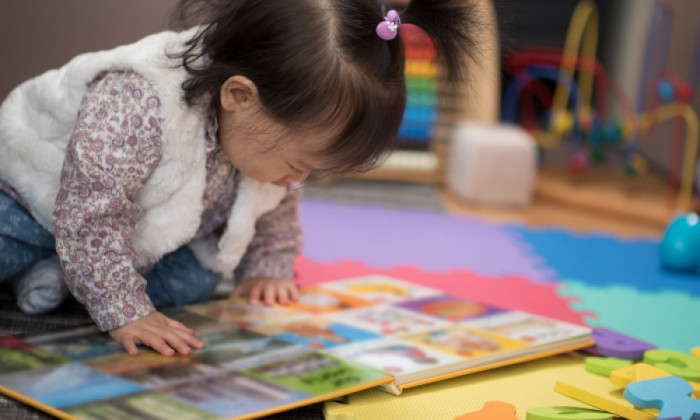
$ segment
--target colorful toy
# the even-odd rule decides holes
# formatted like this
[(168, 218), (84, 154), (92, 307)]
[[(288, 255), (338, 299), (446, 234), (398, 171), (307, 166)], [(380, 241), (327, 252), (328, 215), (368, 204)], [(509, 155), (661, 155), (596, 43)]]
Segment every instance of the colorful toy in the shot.
[(429, 37), (420, 29), (413, 25), (407, 24), (402, 26), (401, 30), (406, 49), (406, 64), (405, 68), (407, 89), (407, 103), (403, 121), (400, 127), (398, 135), (399, 142), (406, 144), (411, 144), (415, 147), (427, 147), (429, 141), (434, 138), (438, 115), (438, 94), (439, 79), (438, 74), (439, 70), (434, 61), (436, 54), (435, 49)]
[[(637, 363), (630, 366), (620, 368), (615, 370), (610, 373), (610, 382), (621, 387), (626, 387), (629, 383), (639, 381), (664, 377), (671, 376), (671, 374), (663, 370), (645, 363)], [(697, 398), (700, 396), (700, 383), (688, 381), (693, 389), (693, 396)]]
[(581, 402), (630, 420), (654, 420), (658, 418), (652, 411), (643, 411), (635, 407), (621, 396), (617, 388), (604, 383), (600, 384), (578, 383), (574, 384), (561, 381), (556, 381), (554, 388), (555, 391)]
[[(639, 141), (655, 126), (667, 120), (676, 120), (669, 174), (669, 209), (688, 209), (690, 205), (698, 145), (698, 119), (693, 109), (689, 106), (700, 78), (700, 29), (698, 33), (689, 79), (685, 80), (666, 67), (672, 19), (670, 11), (664, 5), (655, 5), (647, 41), (647, 50), (644, 56), (636, 107), (634, 107), (626, 94), (607, 74), (596, 58), (598, 35), (598, 16), (594, 1), (584, 0), (579, 2), (572, 16), (563, 51), (551, 49), (536, 48), (513, 54), (506, 58), (505, 68), (513, 71), (513, 76), (504, 91), (502, 120), (514, 123), (519, 115), (524, 127), (531, 132), (542, 150), (557, 148), (564, 140), (568, 140), (569, 166), (574, 173), (586, 172), (591, 162), (609, 162), (622, 164), (630, 176), (646, 171), (648, 164), (639, 152)], [(622, 114), (622, 121), (616, 121), (606, 113), (610, 107), (607, 99), (614, 99)], [(543, 124), (536, 120), (535, 102), (524, 100), (526, 94), (536, 97), (544, 117)], [(556, 81), (553, 95), (541, 80)]]
[(700, 382), (700, 359), (689, 354), (676, 351), (660, 349), (645, 351), (644, 358), (644, 362), (675, 375), (690, 381)]
[(639, 363), (613, 370), (607, 383), (598, 376), (581, 377), (575, 384), (557, 380), (554, 390), (558, 392), (602, 410), (633, 420), (651, 419), (676, 420), (697, 420), (700, 416), (700, 400), (689, 397), (692, 392), (695, 396), (700, 390), (700, 383), (687, 381), (679, 376), (695, 380), (700, 374), (700, 359), (690, 354), (660, 349), (651, 349), (644, 352), (644, 363)]
[(624, 394), (625, 398), (635, 406), (644, 408), (653, 407), (659, 408), (660, 412), (658, 418), (663, 419), (680, 418), (682, 420), (693, 420), (700, 417), (700, 401), (689, 397), (693, 389), (688, 382), (677, 376), (669, 376), (665, 377), (652, 379), (630, 383), (625, 389)]
[(539, 407), (528, 410), (526, 414), (526, 420), (613, 420), (614, 416), (612, 414), (598, 410), (576, 407)]
[(497, 401), (489, 401), (484, 403), (483, 407), (481, 410), (474, 412), (465, 414), (454, 418), (454, 420), (517, 420), (517, 417), (515, 416), (516, 408), (512, 405), (508, 403)]
[(654, 345), (603, 327), (598, 327), (593, 330), (593, 336), (596, 342), (593, 349), (598, 355), (632, 360), (641, 359), (644, 355), (645, 351), (657, 348)]
[(629, 366), (619, 368), (611, 372), (609, 376), (610, 382), (623, 388), (627, 386), (629, 383), (634, 382), (670, 376), (672, 375), (665, 371), (645, 363), (636, 363)]
[(682, 213), (674, 218), (665, 231), (659, 246), (659, 260), (662, 266), (666, 269), (674, 271), (687, 272), (695, 272), (700, 266), (700, 217), (695, 213)]
[(586, 357), (585, 362), (585, 367), (586, 371), (602, 376), (609, 377), (611, 373), (624, 367), (632, 365), (632, 361), (628, 360), (611, 357)]

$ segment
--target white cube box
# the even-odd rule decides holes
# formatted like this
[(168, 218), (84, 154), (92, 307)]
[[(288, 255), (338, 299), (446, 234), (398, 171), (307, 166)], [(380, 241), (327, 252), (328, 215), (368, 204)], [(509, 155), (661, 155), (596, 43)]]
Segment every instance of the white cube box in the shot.
[(447, 184), (449, 191), (464, 200), (477, 204), (505, 206), (524, 206), (531, 203), (537, 170), (537, 149), (535, 141), (530, 134), (518, 126), (512, 125), (465, 122), (457, 125), (453, 133), (447, 164)]

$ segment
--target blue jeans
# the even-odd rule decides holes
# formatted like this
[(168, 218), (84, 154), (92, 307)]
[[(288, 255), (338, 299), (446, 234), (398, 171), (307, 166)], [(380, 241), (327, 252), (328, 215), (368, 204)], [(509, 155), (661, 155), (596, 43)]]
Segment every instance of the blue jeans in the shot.
[[(55, 238), (35, 220), (25, 208), (4, 192), (0, 190), (0, 281), (5, 280), (32, 266), (41, 260), (55, 254)], [(145, 277), (147, 281), (147, 293), (156, 307), (180, 306), (185, 304), (202, 302), (208, 299), (215, 289), (220, 279), (218, 274), (202, 268), (189, 248), (186, 245), (164, 256)]]

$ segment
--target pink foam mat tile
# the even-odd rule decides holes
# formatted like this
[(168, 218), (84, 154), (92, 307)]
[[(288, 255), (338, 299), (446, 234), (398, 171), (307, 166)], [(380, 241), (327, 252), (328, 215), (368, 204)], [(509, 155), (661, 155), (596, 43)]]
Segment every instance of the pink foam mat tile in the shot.
[(584, 318), (595, 316), (589, 312), (583, 312), (572, 309), (568, 298), (557, 294), (557, 283), (535, 283), (526, 278), (517, 276), (493, 277), (465, 270), (431, 271), (412, 266), (375, 267), (359, 261), (339, 261), (331, 263), (315, 260), (305, 255), (297, 259), (295, 267), (298, 284), (302, 286), (314, 285), (321, 282), (375, 274), (379, 274), (409, 281), (421, 285), (439, 289), (449, 294), (496, 306), (516, 310), (520, 310), (578, 324), (585, 325)]

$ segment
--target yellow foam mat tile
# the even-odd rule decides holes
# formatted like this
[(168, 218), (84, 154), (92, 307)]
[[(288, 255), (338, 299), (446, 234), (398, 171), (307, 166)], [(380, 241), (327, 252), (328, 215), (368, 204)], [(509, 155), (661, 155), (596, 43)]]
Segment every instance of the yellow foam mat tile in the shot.
[(527, 409), (544, 406), (565, 406), (590, 408), (590, 405), (584, 404), (554, 391), (556, 381), (564, 381), (571, 383), (587, 380), (594, 375), (585, 371), (583, 358), (561, 355), (478, 373), (407, 389), (399, 397), (379, 390), (373, 389), (349, 395), (346, 403), (331, 401), (325, 403), (326, 420), (358, 420), (371, 419), (394, 420), (419, 419), (450, 420), (464, 414), (481, 410), (487, 401), (499, 401), (508, 403), (516, 407), (516, 417), (520, 420), (525, 420)]

